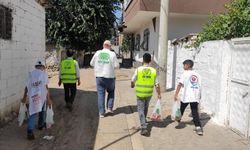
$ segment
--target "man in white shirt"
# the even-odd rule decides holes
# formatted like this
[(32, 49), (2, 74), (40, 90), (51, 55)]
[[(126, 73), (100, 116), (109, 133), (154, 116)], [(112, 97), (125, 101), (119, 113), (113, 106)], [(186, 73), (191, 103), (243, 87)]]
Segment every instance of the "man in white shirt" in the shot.
[(35, 126), (35, 117), (38, 112), (39, 114), (38, 125), (38, 129), (41, 130), (46, 127), (45, 126), (45, 118), (46, 102), (48, 98), (48, 104), (51, 106), (52, 102), (49, 95), (48, 86), (48, 74), (44, 71), (45, 67), (45, 64), (43, 59), (38, 59), (35, 65), (35, 69), (31, 72), (29, 73), (25, 89), (24, 94), (22, 101), (22, 103), (26, 103), (27, 97), (28, 95), (29, 109), (29, 114), (27, 130), (27, 137), (29, 140), (33, 140), (35, 138), (33, 132), (33, 130)]
[(181, 102), (180, 111), (181, 109), (181, 114), (182, 116), (188, 104), (190, 104), (192, 114), (194, 123), (195, 125), (195, 130), (198, 135), (203, 135), (203, 130), (202, 130), (199, 116), (198, 109), (198, 105), (200, 101), (201, 97), (201, 79), (200, 75), (196, 72), (192, 70), (193, 64), (194, 64), (193, 61), (188, 59), (183, 62), (183, 66), (184, 70), (183, 74), (182, 74), (176, 89), (175, 96), (175, 101), (179, 100), (178, 99), (178, 94), (181, 88), (183, 87), (182, 91)]
[(110, 50), (111, 48), (111, 43), (109, 40), (105, 40), (103, 44), (103, 48), (102, 50), (98, 50), (94, 55), (90, 63), (90, 65), (94, 67), (96, 79), (96, 83), (98, 96), (98, 102), (99, 114), (101, 118), (104, 117), (105, 113), (105, 95), (106, 91), (108, 92), (107, 103), (108, 113), (113, 113), (114, 98), (115, 82), (115, 68), (119, 68), (119, 63), (115, 53)]

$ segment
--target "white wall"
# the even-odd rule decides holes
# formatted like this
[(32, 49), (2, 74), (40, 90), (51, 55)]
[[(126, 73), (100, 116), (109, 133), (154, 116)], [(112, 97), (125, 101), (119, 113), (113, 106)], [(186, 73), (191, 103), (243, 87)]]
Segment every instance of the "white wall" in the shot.
[(206, 22), (208, 20), (207, 16), (186, 16), (182, 15), (184, 16), (170, 16), (168, 22), (169, 22), (168, 27), (168, 39), (171, 40), (178, 38), (180, 38), (185, 36), (188, 34), (193, 33), (197, 33), (201, 31), (202, 27)]
[(20, 99), (22, 96), (26, 78), (29, 71), (34, 68), (34, 62), (37, 57), (44, 57), (45, 47), (45, 9), (34, 0), (0, 0), (0, 4), (12, 9), (13, 10), (12, 15), (13, 19), (12, 36), (12, 40), (6, 40), (0, 39), (0, 117), (6, 112), (10, 111), (16, 107), (19, 103)]
[[(232, 54), (235, 48), (232, 43), (232, 41), (209, 41), (211, 42), (206, 42), (201, 45), (199, 49), (188, 49), (184, 48), (185, 44), (181, 44), (177, 46), (176, 69), (176, 76), (175, 80), (177, 85), (177, 83), (183, 70), (182, 62), (186, 59), (190, 59), (194, 60), (194, 69), (201, 75), (202, 81), (202, 97), (201, 104), (203, 111), (204, 111), (212, 115), (213, 120), (219, 124), (224, 125), (228, 125), (229, 119), (229, 111), (230, 107), (230, 93), (231, 95), (230, 81), (232, 74), (231, 70), (232, 64)], [(171, 54), (173, 50), (173, 46), (169, 48), (169, 54), (168, 59), (171, 60), (173, 56)], [(168, 69), (168, 78), (172, 78), (171, 71), (173, 70)], [(244, 45), (244, 49), (250, 49), (250, 43)], [(168, 67), (171, 68), (174, 62), (168, 61)], [(242, 59), (245, 53), (242, 53)]]
[[(205, 23), (207, 21), (207, 17), (205, 16), (182, 16), (178, 15), (180, 16), (170, 16), (169, 18), (168, 31), (168, 39), (171, 40), (185, 36), (188, 34), (192, 33), (196, 33), (200, 31), (202, 27)], [(142, 55), (146, 52), (153, 54), (153, 52), (157, 59), (158, 57), (158, 48), (159, 30), (159, 17), (157, 17), (156, 20), (156, 29), (154, 32), (153, 22), (151, 21), (143, 25), (140, 30), (133, 34), (136, 36), (138, 34), (142, 35), (141, 36), (141, 44), (143, 40), (143, 34), (144, 30), (148, 28), (150, 31), (149, 50), (150, 51), (143, 51), (142, 49), (139, 51), (135, 51), (134, 55), (135, 59), (137, 57), (142, 57)]]

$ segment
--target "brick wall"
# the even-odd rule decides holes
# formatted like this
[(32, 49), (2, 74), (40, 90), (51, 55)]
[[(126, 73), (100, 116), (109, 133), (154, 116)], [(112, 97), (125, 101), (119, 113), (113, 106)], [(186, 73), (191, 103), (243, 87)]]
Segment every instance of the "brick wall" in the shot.
[(34, 68), (34, 63), (37, 57), (44, 57), (45, 47), (45, 9), (34, 0), (0, 0), (0, 4), (12, 9), (13, 26), (12, 29), (12, 36), (11, 40), (6, 40), (0, 39), (0, 119), (6, 113), (16, 109), (22, 96), (24, 87), (28, 72)]

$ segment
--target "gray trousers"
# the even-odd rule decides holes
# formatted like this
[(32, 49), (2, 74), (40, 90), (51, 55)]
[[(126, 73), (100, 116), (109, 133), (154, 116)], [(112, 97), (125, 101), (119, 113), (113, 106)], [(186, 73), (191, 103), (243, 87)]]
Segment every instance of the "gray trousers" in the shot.
[(149, 97), (141, 98), (137, 97), (137, 108), (139, 116), (141, 127), (141, 128), (145, 128), (143, 129), (147, 128), (146, 118), (148, 111), (149, 104), (151, 97), (151, 96)]

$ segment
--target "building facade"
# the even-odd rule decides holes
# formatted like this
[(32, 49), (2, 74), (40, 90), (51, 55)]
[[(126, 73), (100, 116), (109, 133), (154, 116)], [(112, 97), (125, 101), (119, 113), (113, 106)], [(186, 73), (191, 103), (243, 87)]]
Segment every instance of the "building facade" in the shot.
[[(158, 52), (159, 27), (160, 19), (160, 6), (161, 0), (124, 0), (124, 21), (127, 28), (123, 29), (125, 34), (133, 34), (134, 38), (133, 46), (134, 54), (134, 58), (141, 57), (146, 51), (157, 56)], [(231, 0), (208, 0), (169, 0), (169, 6), (168, 29), (168, 39), (171, 40), (185, 36), (191, 33), (196, 33), (201, 31), (202, 27), (208, 20), (210, 13), (219, 13), (224, 11), (224, 5), (230, 2)]]
[(43, 57), (45, 50), (45, 9), (42, 5), (44, 1), (32, 0), (0, 0), (0, 119), (9, 112), (16, 110), (22, 97), (28, 72), (32, 70), (34, 67), (35, 60), (39, 57)]

